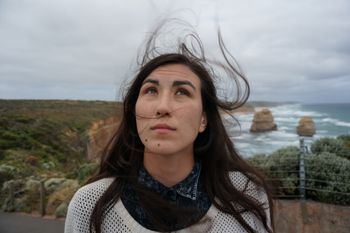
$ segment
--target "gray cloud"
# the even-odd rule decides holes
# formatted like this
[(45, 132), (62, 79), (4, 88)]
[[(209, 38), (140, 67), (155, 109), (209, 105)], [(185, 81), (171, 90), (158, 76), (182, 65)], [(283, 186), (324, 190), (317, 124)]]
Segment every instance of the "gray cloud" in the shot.
[(216, 43), (215, 26), (220, 25), (227, 46), (243, 68), (251, 83), (253, 100), (324, 102), (350, 102), (350, 43), (350, 2), (345, 0), (328, 1), (324, 0), (269, 1), (203, 1), (127, 1), (108, 0), (104, 1), (78, 0), (47, 1), (43, 0), (19, 1), (6, 1), (2, 0), (0, 6), (0, 98), (30, 98), (115, 99), (120, 86), (124, 79), (132, 77), (137, 50), (146, 35), (159, 18), (168, 15), (181, 18), (193, 14), (189, 18), (195, 24), (209, 54), (215, 54)]

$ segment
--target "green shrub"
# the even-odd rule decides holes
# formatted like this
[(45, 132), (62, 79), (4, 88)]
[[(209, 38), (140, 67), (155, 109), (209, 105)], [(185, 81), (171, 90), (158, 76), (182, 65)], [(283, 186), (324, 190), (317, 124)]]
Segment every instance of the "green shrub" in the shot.
[(298, 195), (298, 174), (299, 162), (298, 164), (299, 147), (290, 146), (285, 148), (280, 149), (274, 152), (270, 155), (257, 155), (250, 158), (247, 160), (254, 166), (263, 171), (273, 182), (278, 190), (279, 195)]
[(346, 148), (343, 148), (340, 152), (339, 151), (337, 155), (339, 156), (347, 159), (350, 160), (350, 149)]
[[(2, 210), (10, 212), (12, 211), (21, 212), (26, 212), (30, 213), (30, 212), (39, 210), (40, 193), (39, 191), (40, 181), (32, 177), (29, 177), (25, 179), (19, 179), (6, 181), (3, 185), (1, 190), (3, 194), (1, 201)], [(11, 188), (13, 196), (11, 195)]]
[(337, 204), (350, 205), (350, 200), (349, 196), (350, 190), (350, 161), (346, 159), (340, 157), (328, 152), (324, 152), (317, 155), (308, 155), (305, 160), (306, 164), (306, 196), (311, 199), (323, 202)]
[(17, 134), (11, 131), (3, 131), (0, 135), (2, 139), (9, 140), (17, 140), (18, 136)]
[(5, 150), (0, 149), (0, 160), (3, 160), (5, 156), (4, 151)]
[(35, 170), (35, 167), (31, 166), (28, 162), (28, 157), (32, 154), (30, 151), (22, 150), (21, 149), (15, 150), (9, 149), (4, 152), (4, 158), (2, 162), (7, 165), (11, 166), (15, 168), (17, 172), (13, 178), (19, 179), (20, 178), (25, 178), (25, 177), (33, 175)]
[[(4, 183), (1, 189), (1, 209), (4, 211), (10, 212), (15, 211), (23, 211), (27, 212), (28, 208), (28, 207), (25, 203), (24, 205), (23, 197), (23, 193), (24, 193), (23, 189), (25, 182), (22, 180), (11, 180), (4, 182)], [(11, 191), (12, 189), (12, 193), (15, 194), (12, 197), (10, 189)]]
[(328, 137), (324, 137), (324, 138), (319, 139), (312, 143), (311, 148), (312, 153), (317, 154), (319, 154), (323, 152), (327, 152), (332, 153), (337, 155), (338, 154), (343, 150), (343, 142), (340, 140), (333, 138)]
[(9, 180), (14, 178), (15, 177), (17, 173), (17, 169), (13, 166), (12, 166), (5, 164), (1, 164), (0, 167), (0, 190), (1, 188), (3, 183)]
[[(316, 154), (307, 154), (305, 157), (305, 165), (306, 179), (305, 183), (306, 193), (306, 198), (322, 202), (335, 204), (350, 205), (350, 200), (349, 196), (350, 192), (350, 160), (341, 157), (327, 151)], [(287, 147), (276, 151), (269, 155), (257, 155), (248, 159), (249, 162), (264, 172), (271, 180), (277, 180), (276, 184), (280, 191), (278, 195), (299, 195), (299, 164), (298, 160), (299, 154), (299, 149), (296, 147)], [(332, 149), (339, 152), (337, 139), (331, 140), (328, 138), (325, 140), (319, 140), (314, 146), (314, 152), (316, 148), (326, 150)], [(319, 145), (321, 142), (327, 142), (325, 147)]]
[(17, 122), (27, 124), (32, 123), (36, 120), (31, 117), (21, 116), (16, 116), (15, 122), (16, 120)]
[(338, 136), (337, 139), (342, 141), (343, 145), (342, 151), (339, 152), (338, 155), (344, 158), (350, 159), (350, 135), (340, 135), (342, 136)]
[(2, 150), (6, 150), (12, 148), (16, 148), (14, 147), (18, 146), (16, 142), (17, 141), (6, 140), (0, 139), (0, 149)]
[(337, 137), (337, 139), (342, 140), (344, 143), (345, 141), (346, 147), (350, 148), (350, 135), (341, 135)]
[(80, 182), (84, 182), (85, 181), (93, 175), (97, 170), (99, 166), (97, 163), (84, 163), (86, 164), (82, 164), (77, 171), (76, 177)]

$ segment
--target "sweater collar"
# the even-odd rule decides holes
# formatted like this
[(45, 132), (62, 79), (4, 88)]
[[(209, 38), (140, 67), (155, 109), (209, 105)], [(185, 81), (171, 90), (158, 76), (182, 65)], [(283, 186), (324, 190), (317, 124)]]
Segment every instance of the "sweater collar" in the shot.
[(198, 183), (201, 170), (201, 165), (200, 161), (196, 161), (194, 166), (192, 170), (188, 176), (183, 180), (177, 184), (170, 188), (165, 186), (153, 178), (142, 165), (141, 169), (139, 170), (138, 181), (139, 183), (144, 185), (147, 187), (152, 189), (163, 196), (169, 195), (169, 193), (175, 193), (189, 199), (193, 200), (197, 200), (197, 195)]

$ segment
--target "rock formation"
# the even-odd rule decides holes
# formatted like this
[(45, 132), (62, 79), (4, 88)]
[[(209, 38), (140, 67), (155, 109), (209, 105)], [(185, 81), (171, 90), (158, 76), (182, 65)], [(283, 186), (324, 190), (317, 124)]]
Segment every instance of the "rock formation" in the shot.
[(329, 233), (348, 233), (350, 228), (349, 222), (350, 210), (349, 206), (332, 205), (313, 201), (289, 200), (279, 200), (274, 201), (275, 218), (274, 218), (275, 232), (292, 233), (312, 233), (316, 232)]
[(96, 159), (100, 157), (107, 144), (115, 132), (119, 124), (119, 119), (116, 117), (112, 117), (105, 120), (101, 120), (93, 123), (88, 132), (89, 141), (87, 147), (87, 158), (90, 160)]
[(260, 111), (256, 112), (255, 112), (252, 124), (250, 130), (250, 132), (264, 132), (268, 131), (277, 130), (277, 126), (274, 122), (274, 120), (272, 114), (270, 110), (266, 108), (265, 108)]
[(300, 136), (306, 136), (311, 137), (315, 134), (316, 130), (315, 124), (312, 118), (310, 117), (303, 117), (301, 118), (300, 118), (298, 126), (296, 128), (297, 134)]

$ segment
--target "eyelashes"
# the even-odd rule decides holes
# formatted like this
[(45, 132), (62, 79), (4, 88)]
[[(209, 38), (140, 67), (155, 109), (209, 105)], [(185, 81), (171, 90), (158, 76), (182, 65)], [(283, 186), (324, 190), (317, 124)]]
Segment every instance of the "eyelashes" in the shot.
[(153, 87), (149, 87), (145, 89), (142, 93), (144, 93), (146, 95), (153, 95), (158, 93), (158, 92), (157, 88)]
[(184, 88), (178, 88), (178, 90), (176, 90), (175, 94), (178, 95), (183, 95), (190, 96), (191, 93), (186, 89)]
[[(149, 96), (153, 96), (158, 94), (159, 92), (158, 88), (156, 87), (150, 86), (152, 87), (147, 87), (142, 90), (141, 88), (141, 93), (144, 95)], [(179, 87), (174, 90), (174, 94), (177, 96), (186, 96), (190, 97), (191, 96), (191, 92), (185, 88), (181, 87)]]

